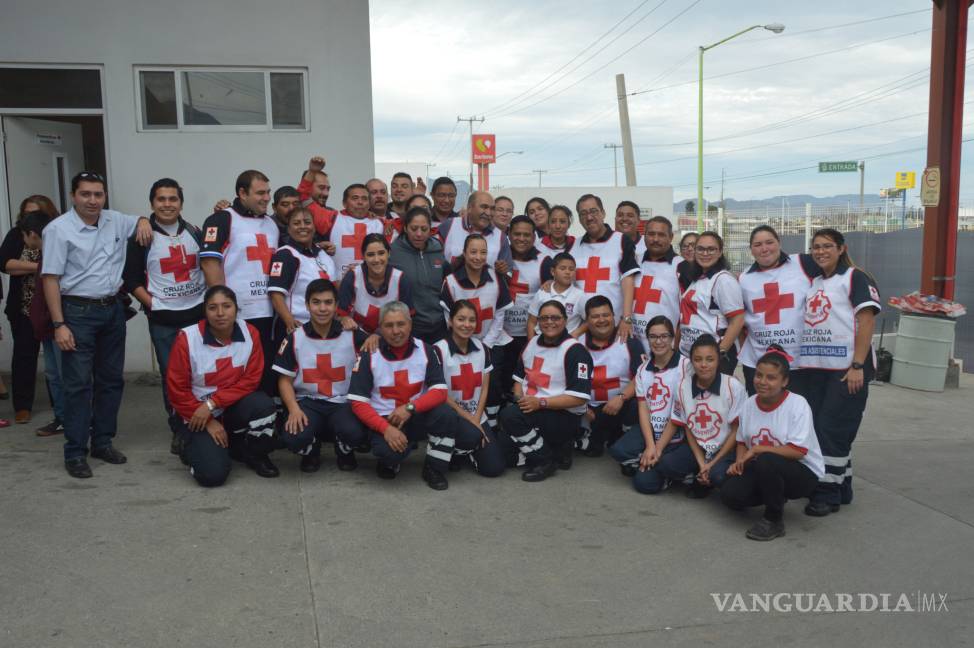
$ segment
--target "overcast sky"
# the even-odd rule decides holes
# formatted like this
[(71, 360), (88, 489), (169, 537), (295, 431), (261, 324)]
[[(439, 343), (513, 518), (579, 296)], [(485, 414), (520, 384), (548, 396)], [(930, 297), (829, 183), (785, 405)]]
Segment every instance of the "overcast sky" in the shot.
[[(650, 90), (629, 98), (638, 185), (673, 185), (676, 200), (696, 194), (697, 49), (754, 24), (781, 23), (787, 27), (781, 35), (758, 29), (705, 54), (705, 181), (708, 199), (719, 199), (722, 169), (726, 170), (725, 196), (741, 200), (802, 193), (824, 196), (858, 192), (858, 174), (818, 174), (817, 169), (775, 174), (824, 161), (866, 159), (866, 193), (893, 185), (895, 171), (922, 171), (926, 159), (923, 149), (926, 143), (931, 14), (929, 0), (820, 0), (810, 3), (763, 0), (623, 0), (596, 3), (575, 1), (371, 0), (373, 93), (376, 160), (436, 162), (429, 174), (467, 177), (469, 154), (468, 125), (456, 122), (457, 116), (487, 116), (473, 131), (497, 134), (497, 151), (524, 151), (504, 156), (492, 168), (492, 186), (537, 186), (536, 169), (546, 169), (545, 186), (613, 184), (613, 151), (603, 145), (620, 141), (614, 75), (625, 73), (628, 93)], [(974, 166), (967, 164), (962, 180), (962, 201), (974, 204)], [(965, 144), (964, 156), (974, 155), (974, 145)], [(619, 150), (620, 184), (625, 182)]]

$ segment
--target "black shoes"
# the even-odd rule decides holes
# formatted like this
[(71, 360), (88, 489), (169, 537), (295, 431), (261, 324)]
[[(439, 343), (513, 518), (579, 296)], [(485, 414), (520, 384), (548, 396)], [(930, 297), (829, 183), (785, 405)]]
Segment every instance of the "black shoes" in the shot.
[(446, 477), (444, 474), (427, 463), (423, 466), (422, 477), (427, 484), (431, 488), (438, 491), (446, 490), (449, 485)]
[(184, 437), (181, 434), (173, 432), (170, 449), (170, 453), (177, 456), (181, 456), (185, 443)]
[(65, 469), (71, 477), (80, 479), (91, 478), (93, 474), (84, 456), (71, 459), (65, 460)]
[(758, 541), (769, 541), (785, 535), (785, 528), (782, 521), (773, 522), (762, 518), (752, 526), (745, 534), (747, 538)]
[(395, 479), (400, 469), (400, 465), (396, 464), (393, 466), (389, 466), (380, 462), (376, 462), (376, 473), (379, 478), (386, 480), (390, 480)]
[(64, 427), (60, 419), (55, 418), (53, 421), (41, 427), (36, 430), (36, 435), (40, 437), (46, 437), (58, 435), (63, 435), (64, 431)]
[(322, 463), (320, 454), (310, 454), (308, 455), (302, 455), (300, 462), (300, 471), (306, 473), (313, 473), (318, 472)]
[(586, 449), (582, 451), (582, 454), (587, 457), (596, 458), (603, 456), (604, 452), (604, 444), (600, 443), (592, 443), (591, 441)]
[(694, 481), (692, 485), (686, 490), (686, 497), (693, 499), (703, 499), (709, 496), (712, 489), (712, 487), (704, 485), (697, 481)]
[(570, 470), (573, 464), (573, 446), (568, 446), (556, 459), (556, 465), (559, 470)]
[(554, 474), (560, 466), (552, 460), (548, 462), (530, 467), (522, 473), (522, 480), (528, 482), (538, 482), (543, 481)]
[(100, 449), (92, 449), (90, 455), (94, 458), (100, 459), (108, 463), (117, 465), (127, 463), (127, 457), (112, 446), (108, 446)]
[(804, 513), (809, 516), (818, 517), (824, 517), (832, 513), (838, 512), (841, 506), (837, 504), (831, 504), (821, 501), (810, 501), (804, 509)]
[(620, 464), (620, 470), (621, 474), (626, 477), (630, 477), (634, 476), (637, 472), (637, 467), (631, 465), (625, 464)]
[(246, 462), (247, 466), (254, 470), (258, 476), (265, 478), (274, 478), (279, 476), (279, 470), (271, 460), (267, 454), (262, 455), (252, 455), (247, 458)]
[(336, 450), (336, 462), (337, 466), (340, 471), (353, 471), (357, 469), (358, 465), (354, 451), (350, 451), (346, 453)]

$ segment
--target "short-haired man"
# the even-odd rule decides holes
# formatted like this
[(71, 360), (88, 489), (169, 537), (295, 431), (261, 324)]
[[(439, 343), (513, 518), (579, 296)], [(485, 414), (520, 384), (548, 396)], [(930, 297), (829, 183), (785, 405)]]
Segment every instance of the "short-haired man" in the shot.
[(278, 227), (279, 231), (279, 241), (283, 241), (287, 234), (289, 215), (294, 209), (302, 205), (300, 195), (296, 188), (285, 185), (275, 190), (273, 195), (272, 208), (274, 220)]
[(635, 281), (632, 316), (633, 320), (633, 335), (641, 341), (647, 354), (651, 353), (646, 334), (646, 324), (658, 315), (664, 315), (673, 323), (675, 330), (679, 330), (681, 288), (679, 281), (679, 265), (685, 261), (674, 252), (672, 245), (674, 235), (671, 222), (665, 216), (653, 216), (646, 224), (643, 239), (644, 253), (636, 259), (640, 264), (640, 274)]
[(471, 234), (476, 233), (483, 235), (487, 244), (487, 263), (497, 271), (499, 275), (506, 275), (510, 270), (513, 263), (509, 241), (507, 235), (492, 224), (494, 208), (494, 200), (490, 193), (483, 191), (473, 191), (468, 198), (465, 215), (451, 218), (440, 224), (437, 234), (443, 244), (445, 258), (452, 263), (462, 256), (466, 238)]
[(44, 228), (42, 270), (43, 290), (53, 324), (55, 342), (62, 352), (62, 380), (64, 393), (65, 469), (74, 478), (88, 478), (93, 475), (86, 459), (90, 438), (91, 456), (113, 464), (126, 463), (126, 457), (113, 446), (124, 385), (123, 374), (125, 352), (126, 320), (123, 306), (119, 299), (128, 238), (134, 234), (143, 245), (152, 239), (152, 229), (147, 219), (105, 209), (107, 184), (101, 175), (87, 171), (78, 174), (71, 181), (72, 209)]
[(389, 198), (388, 189), (386, 183), (379, 178), (373, 178), (365, 182), (369, 197), (369, 209), (370, 217), (384, 221), (395, 216), (395, 214), (389, 210)]
[(236, 293), (240, 316), (258, 330), (265, 361), (264, 379), (260, 388), (268, 394), (273, 394), (274, 380), (270, 369), (273, 359), (272, 330), (273, 312), (267, 292), (271, 259), (279, 244), (279, 229), (274, 219), (265, 213), (271, 198), (269, 179), (258, 170), (246, 170), (239, 175), (235, 185), (236, 197), (231, 206), (208, 217), (203, 224), (203, 245), (200, 255), (200, 264), (207, 286), (226, 285)]
[(362, 352), (353, 371), (348, 396), (357, 417), (372, 431), (372, 452), (377, 458), (377, 474), (383, 479), (393, 479), (399, 471), (400, 465), (410, 452), (411, 443), (426, 438), (429, 442), (422, 474), (424, 480), (434, 490), (445, 490), (448, 486), (446, 475), (454, 450), (472, 451), (480, 441), (480, 434), (464, 434), (475, 427), (457, 425), (457, 415), (446, 403), (448, 393), (441, 363), (431, 346), (412, 337), (410, 309), (402, 302), (394, 301), (383, 306), (380, 312), (379, 332), (381, 336), (377, 350), (370, 352)]
[(412, 177), (407, 173), (399, 171), (392, 176), (390, 188), (391, 200), (390, 210), (401, 218), (405, 216), (407, 209), (407, 203), (414, 193), (414, 186)]
[(606, 444), (613, 444), (622, 434), (624, 426), (635, 425), (638, 421), (638, 412), (635, 397), (635, 378), (642, 362), (643, 350), (641, 343), (633, 337), (621, 340), (617, 337), (615, 320), (610, 300), (601, 294), (586, 301), (585, 312), (588, 331), (584, 338), (585, 345), (592, 357), (593, 367), (591, 378), (591, 399), (583, 421), (588, 424), (588, 430), (575, 445), (588, 457), (602, 457)]
[(616, 209), (614, 223), (615, 230), (625, 235), (633, 242), (636, 247), (636, 255), (637, 261), (645, 251), (639, 232), (640, 213), (640, 208), (635, 202), (628, 200), (624, 200), (619, 203)]
[(336, 247), (334, 258), (337, 273), (337, 277), (333, 278), (339, 285), (345, 273), (363, 261), (361, 246), (366, 236), (373, 233), (384, 234), (384, 220), (369, 217), (369, 196), (367, 186), (357, 183), (348, 186), (343, 193), (343, 210), (336, 216), (328, 230), (318, 232), (327, 237)]
[(302, 456), (300, 467), (303, 472), (317, 472), (321, 465), (320, 450), (323, 440), (334, 442), (338, 469), (345, 471), (358, 467), (353, 449), (368, 445), (368, 434), (347, 403), (349, 384), (357, 358), (357, 351), (368, 337), (361, 329), (345, 330), (335, 315), (337, 308), (337, 289), (329, 279), (316, 279), (309, 283), (305, 292), (305, 301), (311, 320), (287, 336), (279, 348), (273, 369), (278, 375), (279, 394), (288, 414), (284, 427), (283, 441), (288, 448)]
[(512, 219), (514, 216), (514, 204), (511, 198), (504, 196), (500, 196), (494, 199), (494, 209), (492, 221), (493, 225), (502, 232), (507, 233)]
[(435, 232), (441, 223), (451, 218), (459, 216), (455, 209), (457, 194), (457, 188), (453, 180), (448, 177), (443, 176), (438, 178), (434, 181), (431, 189), (431, 193), (433, 205), (433, 221), (430, 228)]
[(630, 238), (606, 225), (604, 208), (600, 197), (586, 193), (577, 200), (576, 207), (580, 223), (587, 233), (575, 245), (571, 252), (576, 261), (576, 285), (589, 295), (603, 294), (610, 299), (616, 317), (622, 319), (617, 331), (621, 339), (631, 334), (631, 321), (635, 275), (639, 273), (639, 268), (635, 258), (634, 245)]
[(182, 436), (180, 432), (182, 419), (171, 406), (166, 389), (166, 373), (172, 348), (179, 331), (203, 318), (203, 296), (206, 285), (199, 261), (202, 235), (198, 227), (184, 220), (181, 213), (184, 200), (183, 191), (178, 182), (170, 178), (162, 178), (151, 186), (149, 196), (152, 212), (149, 218), (153, 236), (149, 246), (142, 248), (133, 236), (129, 239), (123, 275), (125, 290), (140, 302), (147, 317), (150, 336), (162, 378), (163, 399), (173, 437), (170, 450), (173, 454), (180, 455)]
[(316, 230), (321, 234), (329, 228), (338, 211), (331, 208), (327, 205), (331, 187), (329, 176), (324, 170), (325, 164), (324, 158), (320, 156), (315, 156), (310, 159), (308, 168), (303, 174), (297, 188), (302, 201), (302, 205), (308, 208), (311, 212), (315, 221)]

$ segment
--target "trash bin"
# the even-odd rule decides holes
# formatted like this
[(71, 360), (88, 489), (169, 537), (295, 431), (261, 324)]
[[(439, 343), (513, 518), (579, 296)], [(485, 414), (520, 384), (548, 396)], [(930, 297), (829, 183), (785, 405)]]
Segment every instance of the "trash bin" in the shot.
[(898, 386), (919, 390), (944, 392), (947, 369), (954, 344), (955, 319), (902, 313), (900, 317), (892, 369), (891, 383)]

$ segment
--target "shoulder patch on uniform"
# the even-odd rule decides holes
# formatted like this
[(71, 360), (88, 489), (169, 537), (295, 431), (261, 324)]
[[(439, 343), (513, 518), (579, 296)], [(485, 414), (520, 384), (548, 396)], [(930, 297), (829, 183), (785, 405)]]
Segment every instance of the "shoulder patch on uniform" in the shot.
[(880, 300), (880, 296), (878, 291), (876, 287), (870, 284), (868, 287), (870, 296), (873, 300), (879, 302)]
[(213, 226), (206, 228), (206, 232), (204, 242), (209, 243), (216, 242), (218, 237), (218, 227)]
[(283, 353), (287, 346), (288, 342), (288, 338), (285, 337), (282, 341), (280, 346), (279, 347), (278, 351), (278, 355), (283, 354)]
[(360, 354), (356, 356), (355, 362), (352, 368), (352, 372), (354, 373), (358, 372), (360, 365), (362, 355)]
[(579, 379), (588, 379), (589, 375), (589, 369), (588, 365), (584, 363), (580, 363), (578, 366), (578, 370), (577, 374)]
[(280, 277), (282, 273), (283, 267), (283, 263), (279, 261), (278, 262), (274, 262), (271, 266), (270, 272), (270, 276), (276, 277)]

